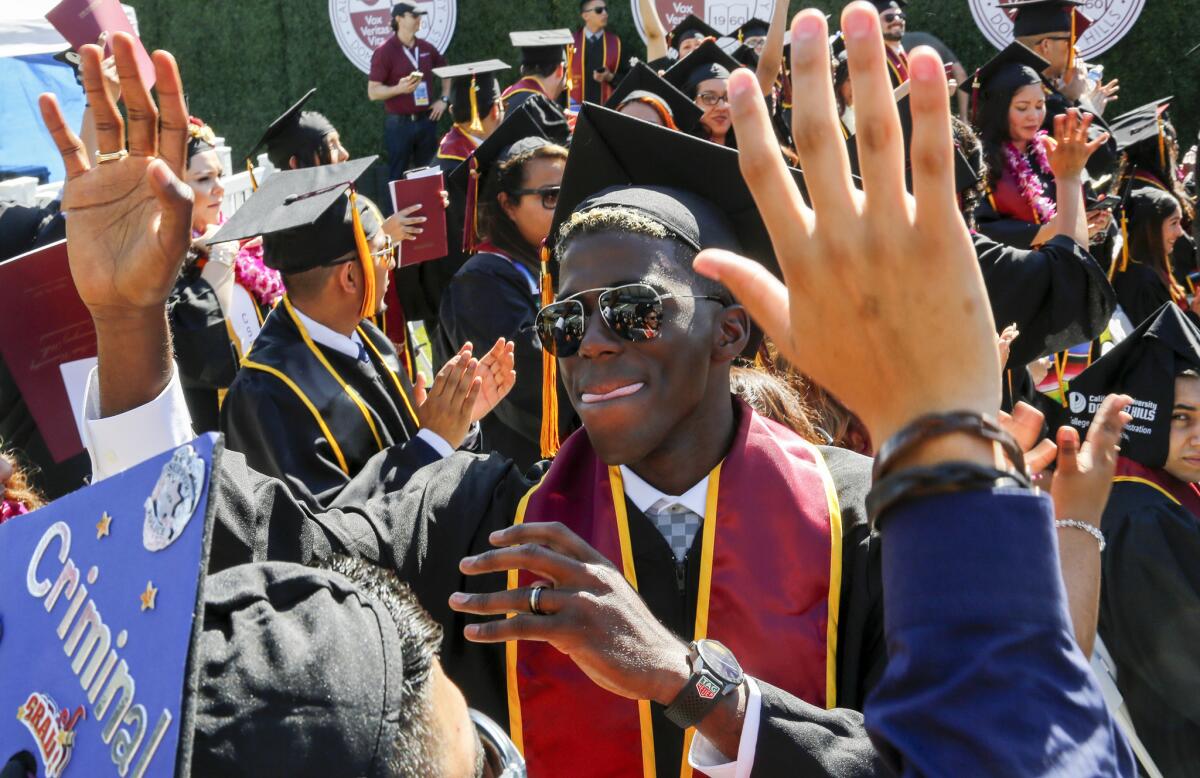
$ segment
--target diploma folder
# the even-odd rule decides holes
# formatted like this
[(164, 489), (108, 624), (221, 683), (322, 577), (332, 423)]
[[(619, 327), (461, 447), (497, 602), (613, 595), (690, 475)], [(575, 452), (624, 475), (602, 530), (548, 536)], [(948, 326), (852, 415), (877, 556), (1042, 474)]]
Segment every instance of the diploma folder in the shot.
[(111, 56), (111, 33), (124, 31), (134, 37), (136, 57), (140, 78), (147, 90), (152, 88), (156, 80), (156, 74), (152, 60), (134, 29), (119, 0), (63, 0), (44, 16), (75, 50), (86, 44), (96, 44), (101, 33), (109, 32), (109, 39), (105, 45), (104, 57)]
[(407, 172), (406, 178), (388, 183), (394, 210), (398, 211), (420, 202), (422, 207), (412, 215), (425, 217), (427, 221), (419, 225), (424, 231), (414, 240), (405, 240), (401, 246), (399, 266), (406, 267), (445, 257), (448, 253), (446, 226), (446, 212), (441, 193), (445, 188), (442, 173), (436, 168), (425, 168)]

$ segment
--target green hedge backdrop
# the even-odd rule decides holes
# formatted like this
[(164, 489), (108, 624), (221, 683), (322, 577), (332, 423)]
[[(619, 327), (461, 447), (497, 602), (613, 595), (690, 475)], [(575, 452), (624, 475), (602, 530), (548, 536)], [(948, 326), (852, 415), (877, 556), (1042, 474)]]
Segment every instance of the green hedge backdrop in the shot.
[[(343, 55), (333, 35), (328, 17), (328, 0), (213, 0), (189, 4), (176, 0), (133, 0), (146, 47), (169, 49), (179, 61), (192, 112), (212, 124), (238, 154), (244, 154), (269, 122), (313, 85), (320, 89), (310, 105), (328, 116), (339, 129), (345, 146), (356, 156), (382, 152), (383, 107), (366, 99), (366, 77)], [(1121, 112), (1167, 94), (1175, 94), (1172, 112), (1186, 146), (1194, 141), (1200, 116), (1200, 51), (1185, 59), (1183, 54), (1200, 40), (1200, 11), (1192, 0), (1149, 0), (1134, 29), (1116, 46), (1098, 59), (1106, 67), (1106, 78), (1121, 78), (1121, 98), (1109, 111)], [(509, 30), (578, 26), (578, 0), (457, 0), (457, 27), (446, 57), (453, 63), (496, 57), (512, 64), (518, 61), (506, 35)], [(969, 71), (983, 62), (995, 51), (976, 28), (965, 0), (910, 0), (908, 29), (930, 31), (942, 39), (961, 57)], [(612, 27), (623, 37), (630, 55), (645, 55), (635, 30), (628, 0), (609, 0)], [(846, 3), (842, 0), (791, 0), (791, 13), (811, 4), (836, 13)], [(506, 85), (517, 78), (515, 70), (500, 80)], [(376, 187), (383, 166), (374, 166)]]

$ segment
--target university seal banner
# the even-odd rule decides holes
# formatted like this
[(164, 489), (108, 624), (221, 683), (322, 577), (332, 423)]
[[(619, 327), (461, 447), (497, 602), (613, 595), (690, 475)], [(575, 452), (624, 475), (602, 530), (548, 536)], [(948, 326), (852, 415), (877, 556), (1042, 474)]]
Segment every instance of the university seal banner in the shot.
[[(391, 27), (391, 0), (329, 0), (328, 6), (330, 21), (335, 38), (346, 57), (362, 72), (368, 73), (372, 52), (394, 33)], [(413, 0), (412, 4), (425, 13), (417, 36), (427, 41), (444, 53), (452, 40), (456, 24), (456, 0)]]
[(76, 776), (142, 778), (189, 774), (192, 716), (189, 689), (194, 687), (198, 663), (190, 651), (203, 621), (202, 585), (211, 529), (208, 489), (217, 437), (209, 435), (0, 525), (0, 766), (16, 753), (27, 751), (38, 763), (37, 775), (52, 778)]
[[(1079, 10), (1093, 22), (1080, 38), (1076, 49), (1085, 60), (1096, 57), (1111, 48), (1125, 36), (1133, 26), (1144, 7), (1146, 0), (1086, 0)], [(968, 0), (971, 12), (977, 26), (998, 50), (1012, 42), (1012, 23), (997, 0)]]
[[(754, 17), (770, 22), (774, 11), (776, 0), (654, 0), (654, 4), (661, 20), (664, 30), (668, 32), (689, 14), (694, 14), (722, 33), (728, 33)], [(639, 0), (631, 0), (631, 9), (639, 35), (645, 40), (645, 31), (639, 8)]]

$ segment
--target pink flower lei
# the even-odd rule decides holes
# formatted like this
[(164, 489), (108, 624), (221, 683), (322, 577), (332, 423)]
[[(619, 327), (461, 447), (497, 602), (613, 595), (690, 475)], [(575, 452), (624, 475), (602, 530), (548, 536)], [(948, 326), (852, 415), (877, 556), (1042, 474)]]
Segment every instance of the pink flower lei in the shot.
[[(1021, 154), (1013, 142), (1006, 142), (1003, 147), (1006, 161), (1006, 171), (1017, 183), (1020, 193), (1036, 214), (1040, 223), (1046, 223), (1056, 215), (1056, 204), (1046, 196), (1040, 179), (1034, 172), (1026, 154)], [(1031, 143), (1031, 151), (1042, 173), (1048, 175), (1052, 175), (1052, 170), (1048, 161), (1042, 140), (1047, 134), (1044, 130), (1037, 133)]]
[[(235, 281), (249, 292), (260, 304), (271, 307), (286, 293), (279, 271), (268, 268), (264, 265), (262, 244), (262, 240), (252, 240), (240, 246), (235, 258), (233, 266)], [(222, 213), (218, 218), (218, 224), (223, 224), (225, 219)], [(200, 237), (200, 233), (193, 230), (193, 239)]]

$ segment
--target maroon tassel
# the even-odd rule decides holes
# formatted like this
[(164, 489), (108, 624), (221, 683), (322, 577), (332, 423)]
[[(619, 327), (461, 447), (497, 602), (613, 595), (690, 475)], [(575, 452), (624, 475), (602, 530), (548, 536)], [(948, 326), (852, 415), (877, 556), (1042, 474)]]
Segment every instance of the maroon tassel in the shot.
[(462, 249), (468, 255), (475, 253), (479, 240), (477, 221), (479, 177), (478, 163), (473, 153), (467, 161), (468, 169), (468, 179), (465, 203)]

